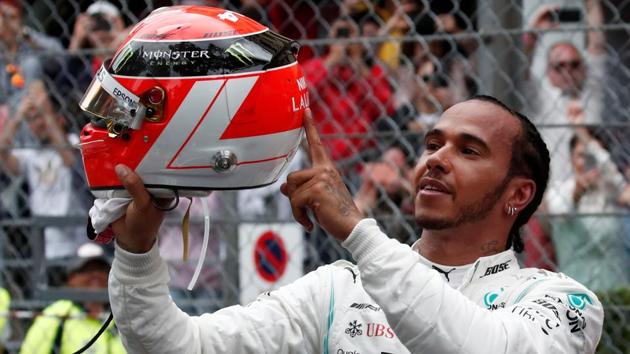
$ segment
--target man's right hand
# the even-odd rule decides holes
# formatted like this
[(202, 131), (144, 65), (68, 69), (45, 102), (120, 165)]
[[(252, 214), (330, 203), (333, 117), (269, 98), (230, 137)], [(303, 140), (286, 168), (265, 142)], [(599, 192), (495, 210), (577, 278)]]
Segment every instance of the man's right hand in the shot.
[(116, 241), (121, 248), (133, 253), (146, 253), (151, 249), (157, 237), (157, 234), (164, 217), (164, 212), (154, 207), (151, 196), (145, 187), (140, 177), (125, 165), (120, 164), (115, 167), (115, 170), (119, 179), (133, 200), (127, 207), (126, 213), (112, 224), (112, 227), (116, 236)]

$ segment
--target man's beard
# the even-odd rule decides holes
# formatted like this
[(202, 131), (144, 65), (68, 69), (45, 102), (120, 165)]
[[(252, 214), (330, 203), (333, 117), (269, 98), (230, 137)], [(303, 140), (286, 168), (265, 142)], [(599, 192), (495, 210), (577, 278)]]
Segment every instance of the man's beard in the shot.
[(450, 219), (444, 218), (416, 217), (416, 222), (422, 229), (433, 230), (441, 230), (453, 228), (480, 220), (488, 216), (492, 209), (496, 204), (505, 190), (511, 178), (508, 174), (494, 190), (488, 193), (480, 200), (460, 208), (454, 218)]

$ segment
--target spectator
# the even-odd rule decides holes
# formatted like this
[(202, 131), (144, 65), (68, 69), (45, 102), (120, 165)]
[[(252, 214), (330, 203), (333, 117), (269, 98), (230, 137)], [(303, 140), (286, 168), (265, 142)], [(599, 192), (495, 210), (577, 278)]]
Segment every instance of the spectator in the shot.
[(394, 147), (386, 150), (380, 161), (368, 163), (364, 168), (361, 175), (361, 184), (354, 196), (355, 203), (360, 211), (367, 217), (372, 217), (376, 219), (388, 235), (396, 238), (402, 243), (411, 244), (421, 232), (413, 220), (413, 189), (411, 185), (411, 179), (413, 170), (410, 166), (405, 155), (401, 149)]
[(453, 83), (448, 73), (448, 69), (445, 63), (436, 60), (432, 60), (433, 56), (425, 56), (416, 63), (413, 84), (409, 87), (410, 99), (399, 107), (391, 117), (382, 117), (375, 122), (375, 126), (378, 131), (387, 133), (398, 132), (392, 136), (385, 136), (380, 140), (388, 146), (392, 145), (402, 149), (406, 156), (408, 167), (413, 166), (423, 143), (424, 133), (431, 129), (443, 111), (452, 106), (455, 102)]
[[(81, 170), (76, 165), (80, 160), (71, 145), (79, 142), (76, 134), (68, 134), (64, 132), (65, 119), (56, 110), (43, 83), (37, 80), (31, 84), (27, 93), (20, 105), (14, 118), (8, 122), (0, 135), (0, 147), (11, 147), (14, 135), (23, 122), (27, 123), (30, 132), (38, 141), (38, 147), (6, 149), (0, 150), (0, 160), (8, 173), (14, 176), (25, 175), (30, 193), (28, 203), (33, 216), (52, 216), (85, 215), (86, 207), (81, 193), (87, 190), (77, 171)], [(85, 235), (84, 227), (45, 227), (46, 258), (56, 258), (75, 254)]]
[[(398, 39), (407, 35), (415, 34), (426, 35), (434, 33), (435, 29), (435, 22), (430, 13), (430, 9), (424, 7), (424, 2), (416, 0), (401, 0), (399, 7), (392, 3), (393, 8), (392, 13), (379, 31), (380, 37), (392, 37)], [(413, 47), (412, 52), (418, 51), (422, 51), (422, 46), (415, 42), (402, 42), (398, 40), (383, 42), (380, 48), (379, 56), (384, 63), (391, 69), (397, 69), (402, 59), (400, 54), (408, 54), (410, 60), (414, 61), (416, 53), (409, 53), (405, 48), (409, 46)]]
[(5, 341), (8, 337), (9, 327), (6, 327), (7, 321), (10, 316), (9, 315), (10, 306), (11, 298), (9, 292), (4, 288), (0, 286), (0, 352), (4, 352), (4, 347)]
[[(318, 32), (318, 26), (319, 21), (314, 21), (313, 19), (327, 13), (323, 11), (317, 11), (317, 7), (312, 5), (312, 3), (300, 0), (285, 0), (281, 1), (273, 0), (242, 0), (240, 8), (238, 12), (255, 20), (267, 26), (285, 36), (296, 40), (307, 39), (316, 39)], [(303, 46), (298, 54), (298, 58), (299, 62), (303, 62), (314, 57), (313, 47)], [(218, 7), (226, 7), (226, 1), (205, 1), (204, 5)], [(189, 3), (188, 0), (183, 3)]]
[[(565, 125), (570, 124), (567, 111), (570, 102), (579, 101), (584, 111), (586, 124), (598, 124), (602, 122), (601, 109), (605, 69), (605, 39), (603, 31), (587, 31), (587, 56), (583, 57), (576, 45), (569, 42), (559, 42), (552, 45), (547, 54), (546, 77), (540, 88), (529, 73), (526, 85), (526, 94), (533, 119), (538, 124), (554, 124)], [(552, 154), (550, 185), (549, 191), (553, 190), (556, 184), (561, 183), (570, 177), (572, 169), (570, 163), (568, 147), (572, 133), (570, 129), (559, 127), (549, 127), (540, 130)], [(557, 6), (544, 6), (532, 19), (530, 27), (537, 31), (553, 28), (559, 25), (553, 14)], [(587, 22), (588, 27), (600, 27), (603, 23), (603, 15), (599, 0), (586, 0)], [(531, 58), (536, 47), (538, 36), (537, 32), (530, 32), (524, 36), (524, 50), (527, 56)]]
[[(316, 121), (323, 135), (336, 135), (330, 139), (324, 138), (325, 143), (331, 151), (334, 160), (339, 160), (355, 156), (372, 144), (365, 137), (370, 131), (371, 124), (378, 117), (391, 112), (391, 103), (392, 93), (384, 69), (375, 62), (366, 61), (366, 51), (364, 46), (357, 43), (338, 42), (330, 45), (329, 52), (325, 57), (312, 59), (302, 66), (310, 89), (310, 103)], [(349, 18), (343, 17), (336, 20), (331, 27), (330, 37), (342, 41), (358, 37), (359, 29)], [(350, 138), (336, 136), (340, 134), (351, 135)]]
[[(0, 0), (0, 134), (8, 129), (9, 122), (14, 114), (27, 87), (34, 81), (43, 79), (44, 73), (42, 66), (42, 58), (47, 55), (60, 52), (62, 48), (58, 41), (43, 35), (22, 24), (22, 3), (17, 0)], [(8, 214), (15, 218), (28, 215), (23, 196), (27, 193), (24, 181), (20, 178), (11, 178), (7, 176), (4, 168), (0, 168), (0, 190), (2, 190), (2, 202), (0, 206), (0, 215)], [(25, 127), (20, 126), (14, 133), (13, 141), (15, 145), (22, 146), (34, 144), (36, 140)], [(7, 147), (0, 144), (0, 150)]]
[[(22, 9), (21, 2), (17, 0), (0, 0), (0, 68), (0, 107), (6, 112), (2, 115), (6, 118), (10, 116), (17, 107), (24, 89), (32, 82), (43, 78), (43, 69), (38, 56), (62, 51), (61, 43), (55, 40), (22, 25)], [(0, 128), (3, 120), (0, 116)]]
[[(559, 270), (591, 288), (604, 291), (629, 284), (630, 280), (628, 273), (628, 255), (624, 247), (621, 217), (613, 215), (580, 215), (584, 214), (615, 213), (623, 212), (622, 205), (629, 206), (627, 198), (630, 188), (612, 160), (608, 152), (595, 137), (584, 128), (576, 128), (577, 134), (570, 139), (571, 162), (573, 169), (573, 177), (569, 178), (548, 194), (549, 211), (554, 214), (564, 214), (552, 220), (553, 231), (552, 236), (555, 246)], [(583, 112), (572, 113), (572, 122), (579, 124)]]
[(68, 49), (72, 52), (76, 52), (82, 49), (90, 48), (98, 50), (91, 60), (91, 73), (95, 73), (100, 67), (105, 58), (111, 56), (113, 50), (117, 48), (128, 32), (125, 25), (118, 8), (112, 4), (106, 1), (99, 0), (91, 4), (84, 13), (79, 14), (76, 18), (72, 35)]
[[(74, 352), (79, 349), (95, 335), (101, 326), (101, 318), (105, 309), (105, 304), (101, 302), (89, 302), (79, 303), (69, 300), (58, 300), (44, 309), (41, 316), (36, 317), (27, 333), (20, 350), (20, 354), (69, 353)], [(105, 292), (107, 287), (108, 275), (110, 268), (110, 262), (104, 255), (103, 249), (95, 243), (89, 243), (81, 246), (76, 253), (74, 262), (70, 264), (67, 270), (68, 274), (66, 285), (70, 288)], [(91, 349), (93, 353), (126, 353), (119, 336), (112, 331), (114, 326), (110, 325), (109, 330), (105, 331), (93, 345)]]

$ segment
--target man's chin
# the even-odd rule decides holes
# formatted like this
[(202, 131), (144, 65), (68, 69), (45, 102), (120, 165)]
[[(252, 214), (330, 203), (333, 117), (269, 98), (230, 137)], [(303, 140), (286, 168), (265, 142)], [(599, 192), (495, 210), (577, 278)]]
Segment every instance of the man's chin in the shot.
[(434, 218), (422, 216), (417, 216), (416, 219), (417, 224), (423, 229), (428, 230), (441, 230), (453, 227), (454, 223), (450, 220), (443, 218)]

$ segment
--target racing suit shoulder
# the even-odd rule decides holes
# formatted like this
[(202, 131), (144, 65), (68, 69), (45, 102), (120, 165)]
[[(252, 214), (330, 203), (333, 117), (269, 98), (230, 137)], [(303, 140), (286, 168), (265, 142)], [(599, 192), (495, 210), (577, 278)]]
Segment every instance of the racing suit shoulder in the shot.
[[(594, 352), (600, 339), (603, 323), (603, 307), (596, 295), (580, 283), (563, 274), (535, 268), (519, 269), (511, 276), (516, 283), (505, 299), (506, 307), (500, 310), (518, 318), (514, 323), (525, 321), (529, 326), (522, 326), (506, 327), (510, 330), (532, 331), (531, 337), (539, 337), (541, 343), (547, 343), (548, 347), (541, 347), (541, 350), (564, 352), (589, 353)], [(500, 280), (508, 282), (511, 280)]]
[[(466, 285), (456, 289), (451, 288), (436, 272), (431, 272), (428, 267), (420, 263), (419, 255), (408, 247), (386, 236), (373, 219), (363, 219), (343, 244), (357, 261), (364, 289), (382, 309), (397, 336), (410, 352), (524, 353), (593, 353), (601, 332), (603, 313), (601, 305), (595, 296), (580, 284), (561, 274), (535, 270), (517, 268), (512, 250), (493, 256), (480, 258), (476, 263), (474, 270)], [(505, 308), (499, 306), (493, 311), (483, 305), (483, 298), (494, 301), (506, 301)], [(553, 304), (546, 296), (555, 297)]]

